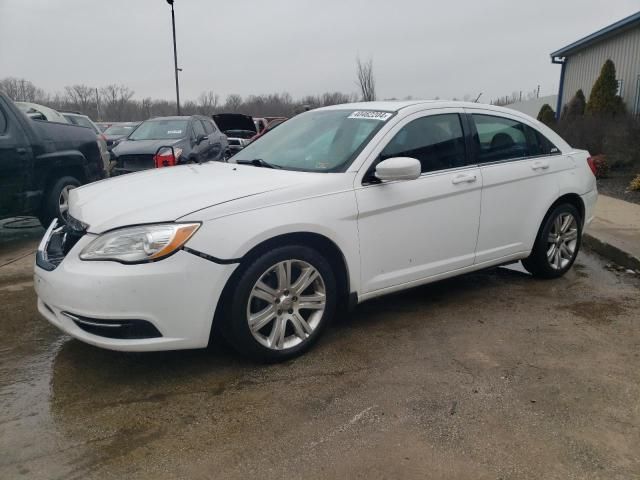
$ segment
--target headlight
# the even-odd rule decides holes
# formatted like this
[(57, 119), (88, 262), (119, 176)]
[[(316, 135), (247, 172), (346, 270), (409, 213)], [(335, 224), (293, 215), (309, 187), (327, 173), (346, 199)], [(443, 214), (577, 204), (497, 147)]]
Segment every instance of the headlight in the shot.
[(80, 260), (107, 260), (125, 263), (138, 263), (154, 261), (170, 255), (183, 246), (199, 227), (200, 223), (178, 224), (170, 223), (121, 228), (101, 235), (86, 246), (80, 253)]

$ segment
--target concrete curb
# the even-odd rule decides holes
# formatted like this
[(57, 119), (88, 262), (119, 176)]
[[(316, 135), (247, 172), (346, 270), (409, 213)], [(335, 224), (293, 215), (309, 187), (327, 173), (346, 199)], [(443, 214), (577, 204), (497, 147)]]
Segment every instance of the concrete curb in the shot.
[(636, 270), (640, 270), (640, 259), (620, 249), (593, 236), (588, 233), (584, 233), (582, 239), (583, 245), (617, 264), (629, 269)]

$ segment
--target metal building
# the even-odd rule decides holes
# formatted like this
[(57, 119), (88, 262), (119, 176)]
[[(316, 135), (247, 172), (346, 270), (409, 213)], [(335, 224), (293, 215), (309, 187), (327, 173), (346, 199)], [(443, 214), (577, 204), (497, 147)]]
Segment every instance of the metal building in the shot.
[(640, 12), (638, 12), (551, 53), (552, 62), (561, 64), (561, 72), (556, 113), (559, 117), (562, 108), (575, 94), (578, 89), (582, 89), (587, 99), (605, 61), (610, 58), (615, 64), (618, 83), (618, 93), (622, 98), (628, 111), (640, 115)]

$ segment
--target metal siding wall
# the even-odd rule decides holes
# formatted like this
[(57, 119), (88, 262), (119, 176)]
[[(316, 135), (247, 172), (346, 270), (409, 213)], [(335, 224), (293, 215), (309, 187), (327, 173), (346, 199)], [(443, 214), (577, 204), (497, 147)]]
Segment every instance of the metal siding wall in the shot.
[(576, 91), (581, 87), (588, 101), (591, 89), (596, 80), (605, 61), (610, 58), (615, 64), (617, 78), (623, 80), (623, 99), (629, 111), (634, 111), (636, 104), (636, 94), (638, 86), (638, 77), (640, 73), (640, 27), (637, 27), (590, 46), (568, 57), (567, 62), (562, 103), (563, 107), (574, 96)]

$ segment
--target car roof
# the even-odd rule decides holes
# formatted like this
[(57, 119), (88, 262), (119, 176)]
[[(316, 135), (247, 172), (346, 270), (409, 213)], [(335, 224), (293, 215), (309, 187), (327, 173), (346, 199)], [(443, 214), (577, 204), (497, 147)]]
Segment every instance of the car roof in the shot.
[(175, 116), (155, 117), (151, 118), (146, 121), (155, 120), (189, 120), (193, 118), (205, 119), (209, 119), (210, 118), (202, 115), (191, 115), (187, 116)]
[(420, 109), (461, 108), (479, 108), (491, 110), (498, 112), (514, 114), (514, 110), (497, 107), (492, 105), (472, 102), (457, 101), (449, 100), (408, 100), (404, 101), (384, 101), (360, 102), (341, 104), (324, 107), (317, 110), (332, 110), (336, 109), (359, 110), (357, 109), (366, 110), (396, 112), (405, 109), (416, 107)]

